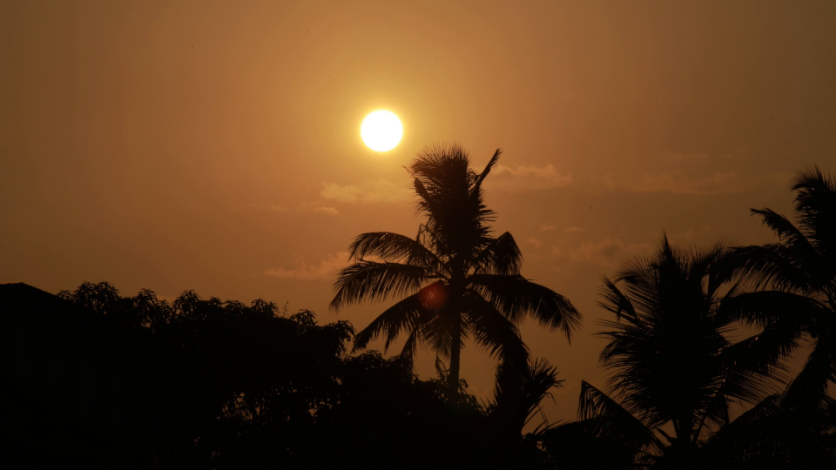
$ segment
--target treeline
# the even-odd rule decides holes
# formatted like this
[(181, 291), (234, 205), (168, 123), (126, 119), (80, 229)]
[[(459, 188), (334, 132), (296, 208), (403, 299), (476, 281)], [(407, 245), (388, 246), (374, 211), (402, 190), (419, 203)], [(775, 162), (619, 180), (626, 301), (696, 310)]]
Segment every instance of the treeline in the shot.
[[(43, 367), (31, 367), (31, 374), (44, 374), (44, 381), (28, 380), (44, 394), (11, 394), (21, 405), (22, 419), (31, 427), (26, 456), (18, 456), (23, 469), (52, 464), (78, 463), (89, 468), (321, 468), (466, 468), (549, 468), (548, 455), (538, 448), (536, 439), (522, 437), (522, 427), (557, 380), (555, 369), (542, 361), (526, 372), (504, 368), (497, 374), (500, 386), (494, 399), (483, 403), (466, 393), (464, 380), (455, 399), (447, 396), (446, 370), (439, 364), (439, 379), (421, 380), (413, 373), (412, 363), (400, 355), (386, 360), (376, 350), (357, 355), (345, 354), (355, 329), (345, 320), (320, 326), (312, 312), (304, 310), (291, 314), (261, 299), (250, 304), (201, 298), (193, 292), (186, 292), (171, 303), (159, 300), (151, 290), (143, 290), (133, 297), (122, 297), (113, 285), (84, 283), (76, 291), (59, 293), (65, 304), (79, 308), (71, 311), (57, 302), (44, 307), (63, 316), (65, 325), (58, 319), (41, 317), (30, 328), (40, 336), (50, 327), (49, 340), (35, 345), (44, 356)], [(77, 342), (89, 343), (77, 365), (62, 363), (65, 368), (81, 370), (77, 377), (55, 383), (56, 358), (79, 356), (72, 350)], [(16, 328), (9, 342), (13, 347), (29, 335), (25, 326)], [(536, 397), (522, 394), (520, 374), (528, 374), (529, 390), (539, 390)], [(26, 392), (26, 381), (12, 380), (11, 389)], [(60, 433), (47, 432), (63, 422)], [(22, 300), (33, 305), (28, 293)]]

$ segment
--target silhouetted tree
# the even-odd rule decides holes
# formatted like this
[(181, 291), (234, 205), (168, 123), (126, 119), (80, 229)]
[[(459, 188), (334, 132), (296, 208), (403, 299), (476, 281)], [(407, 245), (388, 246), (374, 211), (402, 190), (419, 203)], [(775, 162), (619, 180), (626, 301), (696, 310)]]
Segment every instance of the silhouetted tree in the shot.
[[(141, 381), (148, 386), (145, 402), (137, 405), (148, 406), (146, 422), (156, 457), (162, 466), (194, 468), (256, 468), (266, 461), (303, 464), (296, 456), (314, 454), (311, 443), (317, 440), (315, 413), (339, 401), (339, 384), (346, 344), (353, 334), (351, 325), (344, 321), (318, 326), (313, 313), (305, 310), (289, 316), (280, 315), (275, 304), (258, 300), (248, 306), (234, 301), (223, 302), (216, 298), (203, 299), (191, 291), (183, 293), (172, 303), (158, 301), (151, 291), (144, 290), (136, 297), (120, 297), (118, 291), (108, 283), (95, 284), (85, 283), (73, 293), (64, 292), (61, 297), (126, 325), (147, 329), (153, 332), (144, 358), (151, 375)], [(237, 452), (242, 448), (250, 449), (248, 453)]]
[(492, 420), (496, 422), (496, 427), (514, 436), (520, 436), (524, 428), (541, 410), (541, 402), (550, 395), (551, 390), (562, 385), (563, 380), (557, 379), (557, 369), (544, 359), (539, 359), (521, 368), (515, 363), (504, 361), (497, 366), (495, 387), (491, 401), (485, 406), (485, 413)]
[(712, 462), (712, 467), (738, 470), (747, 469), (767, 469), (836, 468), (836, 407), (832, 398), (826, 398), (823, 403), (814, 403), (812, 407), (807, 401), (809, 397), (801, 388), (790, 386), (785, 392), (769, 396), (709, 438), (702, 448), (706, 460)]
[[(427, 217), (414, 239), (398, 234), (385, 232), (363, 233), (350, 244), (349, 253), (354, 264), (342, 270), (335, 284), (336, 294), (330, 306), (335, 309), (351, 303), (374, 299), (383, 300), (390, 296), (405, 297), (387, 310), (355, 336), (354, 350), (360, 350), (377, 337), (385, 336), (385, 350), (403, 332), (409, 333), (401, 355), (411, 359), (419, 342), (427, 343), (437, 355), (449, 359), (449, 390), (453, 397), (459, 388), (460, 353), (463, 340), (470, 336), (491, 352), (522, 365), (527, 361), (527, 349), (520, 338), (517, 326), (526, 315), (531, 315), (544, 326), (563, 331), (568, 337), (579, 327), (581, 317), (568, 299), (519, 275), (522, 255), (510, 233), (491, 238), (489, 225), (495, 214), (484, 205), (482, 184), (501, 154), (498, 149), (480, 175), (472, 171), (467, 153), (458, 146), (431, 148), (421, 153), (409, 168), (418, 198), (418, 211)], [(379, 261), (367, 259), (375, 256)]]
[(749, 317), (763, 323), (778, 322), (789, 323), (812, 338), (813, 348), (803, 369), (794, 380), (790, 388), (797, 388), (796, 394), (804, 393), (804, 402), (814, 408), (826, 405), (828, 384), (836, 384), (836, 181), (822, 173), (817, 167), (799, 173), (791, 188), (796, 192), (795, 205), (798, 227), (771, 209), (752, 209), (752, 213), (761, 216), (764, 223), (775, 232), (779, 239), (777, 243), (736, 249), (737, 260), (761, 291), (751, 293), (746, 301), (753, 306)]
[(216, 299), (203, 299), (193, 292), (186, 292), (171, 303), (157, 300), (153, 292), (144, 289), (137, 297), (122, 297), (111, 284), (84, 284), (74, 292), (62, 292), (64, 299), (92, 310), (107, 323), (121, 325), (120, 331), (108, 331), (116, 342), (127, 331), (145, 340), (143, 348), (133, 349), (142, 368), (122, 369), (130, 384), (141, 384), (135, 400), (121, 405), (138, 409), (143, 425), (137, 432), (138, 446), (148, 450), (148, 458), (163, 468), (235, 468), (300, 467), (333, 468), (351, 462), (353, 467), (388, 470), (394, 463), (406, 470), (431, 468), (491, 468), (501, 461), (504, 468), (547, 469), (547, 457), (537, 446), (537, 440), (520, 436), (523, 423), (555, 382), (554, 369), (542, 361), (522, 370), (500, 367), (498, 396), (486, 410), (473, 396), (461, 392), (451, 401), (446, 371), (442, 369), (439, 379), (421, 380), (414, 374), (411, 360), (401, 355), (387, 360), (374, 351), (347, 357), (345, 348), (353, 332), (347, 321), (318, 326), (314, 313), (304, 310), (290, 316), (280, 312), (274, 304), (258, 300), (249, 305)]
[[(526, 469), (545, 468), (554, 468), (554, 463), (549, 461), (548, 454), (540, 450), (539, 446), (547, 432), (559, 423), (549, 423), (542, 413), (542, 403), (544, 399), (551, 398), (551, 390), (562, 385), (563, 380), (557, 379), (558, 371), (544, 359), (539, 359), (522, 367), (513, 362), (503, 361), (497, 367), (495, 388), (491, 400), (483, 406), (483, 412), (488, 422), (491, 433), (489, 445), (493, 448), (505, 449), (501, 455), (505, 460), (493, 462), (496, 468), (522, 468)], [(543, 416), (543, 421), (533, 431), (523, 435), (523, 429), (538, 413)]]
[[(616, 399), (583, 381), (579, 409), (580, 422), (555, 428), (551, 435), (552, 451), (565, 454), (571, 462), (573, 451), (612, 449), (604, 459), (624, 467), (654, 464), (654, 468), (699, 468), (707, 463), (699, 447), (710, 435), (730, 422), (730, 406), (742, 403), (753, 404), (766, 395), (783, 369), (782, 360), (790, 355), (796, 344), (797, 332), (781, 325), (770, 325), (758, 334), (734, 343), (727, 338), (737, 321), (745, 319), (740, 310), (738, 285), (732, 281), (733, 271), (723, 266), (730, 249), (721, 246), (705, 251), (675, 251), (665, 237), (653, 258), (631, 260), (613, 281), (605, 279), (602, 306), (615, 315), (615, 319), (601, 322), (609, 329), (599, 334), (610, 340), (600, 356), (603, 364), (612, 371), (611, 383)], [(581, 445), (575, 449), (564, 447), (573, 442)]]

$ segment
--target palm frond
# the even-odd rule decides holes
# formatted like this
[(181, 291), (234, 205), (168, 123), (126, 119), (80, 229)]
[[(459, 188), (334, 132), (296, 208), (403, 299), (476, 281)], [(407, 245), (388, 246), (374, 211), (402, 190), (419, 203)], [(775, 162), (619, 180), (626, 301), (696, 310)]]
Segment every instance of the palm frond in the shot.
[(468, 292), (465, 296), (464, 306), (465, 314), (465, 328), (472, 333), (476, 342), (487, 349), (491, 355), (501, 357), (502, 361), (519, 365), (528, 363), (528, 349), (522, 340), (518, 328), (497, 310), (494, 306), (479, 295), (473, 292)]
[(815, 166), (798, 174), (793, 183), (792, 189), (797, 192), (795, 203), (795, 207), (800, 219), (800, 224), (819, 252), (823, 254), (831, 263), (836, 261), (836, 211), (836, 181), (824, 174), (819, 168)]
[(419, 266), (411, 266), (399, 263), (360, 261), (341, 270), (338, 278), (333, 287), (337, 291), (330, 305), (331, 308), (336, 310), (345, 305), (366, 300), (384, 300), (390, 296), (402, 296), (418, 290), (424, 281), (428, 279), (431, 275), (426, 268)]
[(487, 176), (494, 165), (498, 162), (499, 158), (502, 153), (502, 149), (497, 149), (491, 158), (486, 166), (476, 179), (474, 184), (474, 188), (479, 189), (482, 183)]
[(383, 352), (387, 352), (390, 345), (401, 332), (414, 330), (420, 317), (424, 310), (419, 292), (400, 301), (386, 310), (361, 331), (355, 335), (353, 348), (352, 352), (365, 349), (369, 342), (374, 340), (381, 335), (387, 336)]
[(481, 295), (512, 322), (517, 323), (527, 315), (533, 316), (542, 326), (563, 331), (569, 340), (574, 332), (580, 328), (581, 316), (568, 299), (550, 289), (530, 281), (519, 275), (475, 274), (468, 278), (469, 288)]
[[(412, 331), (407, 338), (404, 344), (402, 351), (400, 355), (411, 363), (413, 362), (414, 358), (419, 342), (429, 342), (428, 338), (432, 338), (433, 334), (444, 334), (444, 332), (434, 332), (432, 328), (433, 323), (437, 321), (438, 317), (441, 313), (439, 310), (425, 310), (420, 316)], [(447, 354), (449, 356), (449, 348)]]
[(404, 346), (400, 355), (406, 359), (410, 364), (414, 364), (414, 357), (417, 350), (418, 343), (424, 341), (422, 328), (414, 328), (407, 338), (404, 344)]
[(780, 240), (785, 241), (791, 244), (798, 244), (805, 245), (814, 251), (814, 247), (809, 242), (804, 234), (784, 216), (777, 213), (770, 209), (750, 209), (752, 215), (759, 215), (762, 219), (763, 223), (777, 234)]
[(476, 257), (471, 264), (475, 273), (498, 274), (519, 274), (520, 269), (522, 262), (522, 254), (513, 237), (509, 232), (506, 232), (489, 242)]
[(793, 324), (799, 327), (808, 328), (814, 323), (816, 318), (827, 314), (827, 307), (820, 302), (809, 297), (790, 292), (774, 291), (757, 291), (725, 296), (719, 303), (718, 314), (727, 317), (729, 321), (740, 320), (749, 325), (765, 326), (770, 324), (779, 323), (786, 325)]
[(591, 432), (595, 436), (613, 440), (620, 443), (626, 447), (632, 449), (634, 454), (638, 454), (643, 449), (660, 449), (664, 447), (652, 430), (609, 396), (583, 380), (581, 386), (581, 393), (578, 408), (578, 414), (579, 420), (585, 420), (599, 418)]
[(817, 283), (812, 273), (820, 270), (819, 263), (814, 254), (808, 252), (799, 259), (798, 249), (780, 244), (769, 244), (761, 246), (736, 247), (733, 251), (737, 263), (746, 274), (745, 283), (755, 289), (773, 288), (779, 290), (784, 290), (802, 292), (811, 292)]
[[(769, 209), (758, 210), (752, 209), (751, 212), (761, 216), (765, 224), (779, 235), (781, 249), (777, 251), (782, 255), (780, 259), (782, 263), (794, 265), (795, 269), (801, 269), (807, 277), (813, 279), (828, 275), (832, 278), (833, 271), (832, 262), (836, 260), (832, 259), (830, 267), (822, 257), (823, 249), (828, 243), (827, 234), (818, 232), (827, 232), (827, 226), (832, 225), (834, 221), (821, 220), (816, 216), (808, 213), (809, 217), (816, 217), (816, 223), (809, 219), (806, 223), (812, 226), (807, 227), (806, 234), (801, 231), (786, 218)], [(802, 214), (802, 224), (807, 216)], [(830, 234), (836, 236), (836, 231)], [(831, 244), (836, 240), (830, 240)], [(808, 207), (808, 211), (813, 209)]]
[(394, 262), (403, 262), (408, 265), (425, 267), (432, 273), (440, 274), (443, 270), (444, 263), (431, 251), (421, 244), (419, 240), (414, 240), (399, 234), (388, 232), (374, 232), (358, 235), (349, 247), (349, 260), (361, 260), (367, 256), (376, 256), (385, 261)]
[(458, 312), (446, 308), (442, 308), (435, 311), (432, 315), (427, 317), (427, 321), (422, 327), (422, 339), (436, 355), (446, 359), (450, 358), (453, 341), (458, 340), (461, 344), (467, 337), (467, 330), (462, 329), (458, 338), (454, 338), (455, 323), (461, 321)]
[(799, 411), (803, 410), (818, 409), (828, 400), (828, 386), (836, 383), (836, 368), (834, 364), (836, 360), (833, 353), (833, 345), (825, 341), (818, 340), (813, 348), (803, 368), (786, 389), (785, 406)]
[(514, 362), (501, 361), (497, 368), (495, 389), (491, 403), (487, 407), (486, 412), (489, 417), (497, 422), (504, 428), (513, 429), (516, 433), (520, 433), (524, 427), (540, 409), (541, 403), (546, 397), (551, 397), (550, 390), (561, 385), (564, 381), (557, 379), (558, 370), (543, 358), (537, 360), (532, 364), (526, 363), (522, 365)]
[(693, 438), (698, 438), (704, 425), (708, 422), (720, 425), (728, 424), (730, 408), (733, 403), (757, 403), (769, 394), (777, 391), (777, 385), (785, 380), (786, 365), (782, 362), (789, 358), (798, 345), (799, 329), (786, 325), (776, 324), (768, 327), (762, 332), (723, 349), (718, 356), (722, 372), (717, 375), (717, 390), (709, 403), (705, 404), (700, 424)]
[(613, 282), (604, 277), (604, 286), (601, 291), (601, 295), (605, 300), (597, 302), (602, 308), (615, 314), (617, 321), (624, 317), (633, 324), (639, 326), (641, 325), (641, 320), (637, 315), (632, 303), (628, 297), (623, 294)]

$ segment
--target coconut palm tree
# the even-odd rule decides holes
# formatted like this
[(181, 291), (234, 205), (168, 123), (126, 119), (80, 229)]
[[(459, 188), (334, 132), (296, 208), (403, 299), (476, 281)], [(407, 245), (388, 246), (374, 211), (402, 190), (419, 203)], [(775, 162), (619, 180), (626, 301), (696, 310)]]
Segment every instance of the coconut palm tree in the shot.
[(726, 468), (738, 470), (773, 469), (836, 468), (836, 400), (828, 398), (825, 405), (813, 407), (814, 413), (806, 412), (811, 409), (804, 390), (791, 386), (785, 392), (769, 396), (743, 414), (710, 438), (701, 449), (714, 468)]
[(615, 315), (615, 319), (601, 322), (608, 329), (598, 334), (609, 340), (601, 355), (601, 362), (611, 371), (610, 384), (615, 393), (613, 397), (583, 381), (579, 407), (580, 421), (556, 428), (552, 434), (567, 437), (566, 442), (581, 442), (587, 449), (608, 448), (607, 459), (618, 458), (624, 466), (642, 467), (654, 464), (654, 468), (693, 468), (699, 461), (701, 445), (709, 435), (730, 422), (730, 407), (735, 404), (754, 403), (768, 394), (783, 370), (782, 362), (796, 345), (797, 332), (778, 324), (771, 325), (758, 334), (733, 343), (729, 338), (735, 322), (745, 318), (735, 300), (740, 294), (732, 276), (734, 272), (723, 266), (730, 249), (720, 245), (709, 250), (688, 252), (674, 249), (665, 237), (654, 257), (631, 260), (614, 280), (605, 279), (601, 306)]
[[(497, 366), (495, 386), (492, 399), (482, 405), (483, 416), (487, 419), (487, 432), (483, 443), (486, 447), (494, 449), (504, 449), (492, 463), (494, 468), (524, 468), (528, 469), (551, 468), (547, 453), (543, 452), (541, 445), (543, 436), (558, 423), (549, 423), (542, 411), (543, 401), (547, 398), (552, 398), (551, 390), (560, 387), (564, 381), (558, 379), (558, 370), (543, 358), (530, 362), (522, 370), (517, 363), (503, 361)], [(527, 433), (523, 434), (524, 429), (536, 415), (541, 415), (544, 419), (536, 428)]]
[(836, 384), (836, 180), (823, 174), (817, 166), (797, 174), (791, 189), (796, 192), (795, 209), (798, 225), (770, 209), (750, 210), (778, 235), (778, 243), (738, 248), (735, 252), (738, 264), (742, 266), (759, 291), (751, 293), (745, 301), (760, 306), (751, 317), (762, 322), (783, 321), (792, 324), (812, 338), (812, 350), (804, 367), (791, 385), (800, 403), (815, 407), (823, 406), (827, 396), (828, 384)]
[[(562, 386), (563, 380), (557, 379), (558, 373), (557, 369), (544, 359), (540, 358), (530, 363), (522, 369), (516, 363), (502, 362), (497, 366), (495, 386), (492, 399), (483, 406), (484, 413), (497, 429), (509, 436), (519, 438), (524, 428), (537, 414), (542, 412), (542, 403), (545, 398), (552, 398), (551, 390)], [(532, 434), (537, 435), (551, 426), (547, 421), (543, 421)]]
[(527, 361), (527, 349), (519, 336), (518, 325), (523, 318), (531, 316), (544, 326), (562, 331), (569, 339), (580, 324), (581, 316), (568, 299), (519, 275), (523, 255), (509, 232), (492, 238), (490, 224), (495, 215), (483, 202), (483, 182), (502, 153), (498, 149), (480, 174), (472, 170), (468, 154), (458, 146), (428, 148), (420, 154), (408, 170), (413, 179), (419, 213), (426, 217), (415, 238), (388, 232), (364, 233), (355, 238), (349, 249), (350, 260), (355, 262), (341, 271), (335, 285), (336, 294), (330, 305), (334, 309), (365, 300), (383, 300), (390, 297), (403, 298), (386, 310), (355, 336), (354, 349), (361, 350), (380, 335), (385, 337), (385, 351), (402, 332), (408, 334), (402, 354), (412, 359), (418, 343), (423, 343), (438, 355), (449, 360), (448, 382), (452, 398), (457, 396), (459, 385), (460, 351), (464, 340), (470, 337), (493, 354), (523, 364)]

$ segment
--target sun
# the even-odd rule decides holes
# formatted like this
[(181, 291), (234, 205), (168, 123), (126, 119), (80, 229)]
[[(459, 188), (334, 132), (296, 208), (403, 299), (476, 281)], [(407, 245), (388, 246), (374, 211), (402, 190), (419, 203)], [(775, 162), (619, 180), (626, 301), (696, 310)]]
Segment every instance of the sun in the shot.
[(371, 113), (365, 118), (361, 126), (361, 136), (365, 144), (374, 151), (383, 152), (393, 149), (401, 140), (403, 133), (403, 128), (401, 123), (397, 116), (391, 112), (383, 110), (379, 110)]

